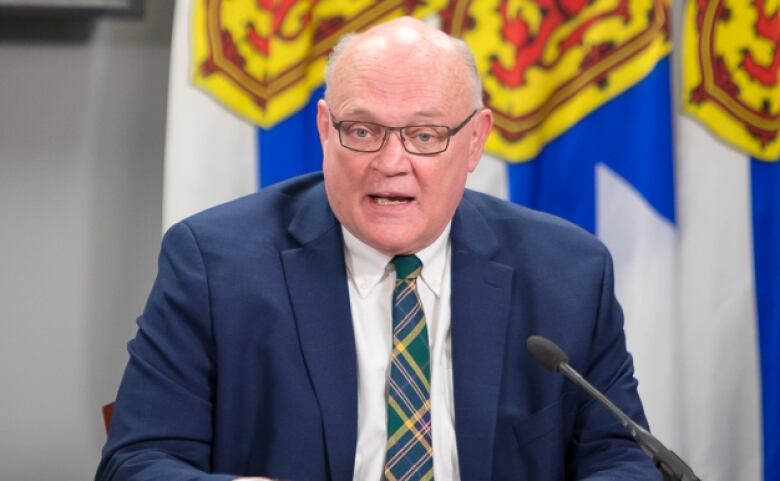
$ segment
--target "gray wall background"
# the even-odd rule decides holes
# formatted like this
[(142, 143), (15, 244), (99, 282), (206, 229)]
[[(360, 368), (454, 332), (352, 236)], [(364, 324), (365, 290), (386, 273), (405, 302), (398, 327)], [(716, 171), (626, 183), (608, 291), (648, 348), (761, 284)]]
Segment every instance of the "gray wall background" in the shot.
[(148, 0), (143, 17), (23, 17), (0, 13), (0, 481), (91, 480), (105, 439), (99, 407), (113, 398), (127, 357), (126, 348), (154, 277), (161, 233), (161, 202), (167, 83), (173, 4), (170, 0)]

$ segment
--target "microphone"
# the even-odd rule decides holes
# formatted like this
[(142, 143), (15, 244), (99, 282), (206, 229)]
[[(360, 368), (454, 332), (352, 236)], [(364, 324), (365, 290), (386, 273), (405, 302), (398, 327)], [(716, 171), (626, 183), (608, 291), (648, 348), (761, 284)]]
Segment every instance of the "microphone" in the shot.
[(542, 366), (551, 371), (562, 374), (605, 406), (620, 422), (627, 430), (645, 453), (652, 459), (655, 466), (663, 475), (665, 481), (701, 481), (684, 461), (672, 451), (667, 448), (653, 435), (637, 423), (627, 415), (569, 365), (567, 356), (561, 348), (549, 339), (540, 336), (532, 335), (527, 340), (527, 348), (532, 355)]

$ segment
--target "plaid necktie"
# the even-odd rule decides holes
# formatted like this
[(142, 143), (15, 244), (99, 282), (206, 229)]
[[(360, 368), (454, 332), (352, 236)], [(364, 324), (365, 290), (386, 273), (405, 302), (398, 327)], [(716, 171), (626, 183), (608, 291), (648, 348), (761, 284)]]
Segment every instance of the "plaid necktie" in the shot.
[(433, 481), (432, 440), (430, 406), (430, 376), (429, 343), (425, 317), (415, 281), (421, 272), (422, 263), (415, 255), (395, 256), (392, 261), (396, 270), (396, 282), (393, 294), (393, 344), (390, 373), (387, 394), (387, 415), (388, 437), (383, 481)]

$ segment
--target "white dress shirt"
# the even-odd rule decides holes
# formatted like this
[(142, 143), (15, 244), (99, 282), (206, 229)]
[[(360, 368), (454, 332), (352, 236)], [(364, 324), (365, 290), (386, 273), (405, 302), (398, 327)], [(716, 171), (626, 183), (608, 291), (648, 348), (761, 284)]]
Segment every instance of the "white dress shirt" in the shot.
[[(342, 226), (344, 240), (351, 312), (357, 352), (358, 384), (358, 431), (353, 481), (378, 481), (382, 479), (387, 443), (386, 392), (392, 346), (392, 297), (396, 275), (390, 256), (385, 255), (362, 242)], [(450, 327), (451, 307), (451, 259), (450, 224), (431, 245), (416, 253), (423, 265), (417, 286), (426, 318), (430, 344), (431, 403), (434, 479), (441, 481), (460, 481), (454, 424), (454, 404), (452, 380), (451, 333)]]

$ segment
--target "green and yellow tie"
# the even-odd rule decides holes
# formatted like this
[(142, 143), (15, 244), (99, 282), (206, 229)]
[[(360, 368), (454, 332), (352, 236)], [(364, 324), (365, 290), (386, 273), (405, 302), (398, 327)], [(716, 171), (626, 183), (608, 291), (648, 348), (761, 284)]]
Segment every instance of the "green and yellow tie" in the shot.
[(430, 366), (429, 343), (425, 316), (417, 289), (416, 280), (421, 271), (422, 263), (415, 255), (395, 256), (392, 261), (396, 270), (396, 282), (393, 294), (393, 345), (387, 393), (387, 416), (388, 436), (383, 481), (433, 481), (433, 469), (430, 401)]

